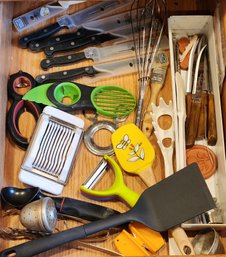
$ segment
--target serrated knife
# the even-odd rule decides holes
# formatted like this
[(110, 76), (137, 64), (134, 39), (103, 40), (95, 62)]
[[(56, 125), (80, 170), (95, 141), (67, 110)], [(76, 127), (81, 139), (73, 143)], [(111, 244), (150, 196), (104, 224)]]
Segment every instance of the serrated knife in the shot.
[(49, 37), (54, 34), (61, 30), (62, 28), (75, 29), (79, 28), (83, 23), (91, 20), (98, 19), (112, 12), (112, 10), (116, 11), (116, 10), (121, 8), (127, 5), (132, 1), (128, 0), (124, 0), (119, 2), (118, 0), (112, 0), (110, 1), (103, 1), (99, 3), (80, 11), (70, 15), (64, 15), (58, 18), (56, 22), (39, 30), (38, 30), (23, 37), (19, 40), (19, 44), (22, 48), (26, 48), (28, 44), (29, 43), (34, 40), (40, 40)]

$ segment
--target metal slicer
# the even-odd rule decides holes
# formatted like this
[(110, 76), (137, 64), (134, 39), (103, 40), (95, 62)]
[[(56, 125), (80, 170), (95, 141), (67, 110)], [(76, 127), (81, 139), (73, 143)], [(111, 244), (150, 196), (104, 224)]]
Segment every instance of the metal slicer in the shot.
[(43, 190), (56, 195), (61, 193), (65, 184), (66, 184), (82, 139), (84, 123), (80, 118), (74, 116), (52, 107), (45, 107), (37, 123), (37, 125), (20, 170), (19, 177), (20, 181), (33, 186), (39, 187)]

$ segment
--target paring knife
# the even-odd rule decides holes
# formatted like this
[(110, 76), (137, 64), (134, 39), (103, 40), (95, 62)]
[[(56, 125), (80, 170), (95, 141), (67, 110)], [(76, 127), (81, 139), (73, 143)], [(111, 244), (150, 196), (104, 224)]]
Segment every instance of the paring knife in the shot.
[(72, 5), (80, 3), (85, 1), (86, 0), (77, 1), (73, 0), (75, 1), (61, 1), (53, 2), (37, 8), (19, 16), (13, 19), (13, 23), (18, 32), (21, 32), (44, 21), (61, 13), (68, 9), (70, 5)]
[(95, 62), (106, 61), (111, 60), (115, 58), (119, 58), (119, 56), (130, 56), (135, 53), (134, 52), (134, 42), (123, 42), (125, 43), (114, 44), (110, 46), (100, 47), (91, 47), (85, 48), (83, 52), (80, 52), (73, 54), (63, 56), (46, 58), (42, 60), (40, 64), (42, 69), (46, 70), (47, 69), (54, 66), (58, 66), (75, 63), (86, 60), (91, 59)]
[(62, 81), (71, 80), (84, 76), (98, 76), (102, 78), (105, 77), (109, 77), (133, 73), (137, 72), (136, 67), (136, 63), (137, 63), (136, 59), (126, 58), (128, 59), (114, 61), (106, 63), (89, 66), (67, 70), (62, 71), (58, 72), (50, 73), (43, 74), (36, 77), (36, 81), (40, 84), (42, 84), (48, 82)]
[(97, 4), (75, 13), (70, 15), (64, 15), (58, 18), (56, 23), (52, 24), (41, 29), (27, 35), (23, 37), (19, 40), (19, 44), (22, 48), (26, 48), (28, 44), (29, 43), (34, 40), (40, 40), (49, 37), (54, 34), (61, 30), (62, 28), (75, 29), (79, 28), (83, 23), (92, 20), (97, 19), (112, 12), (112, 10), (116, 11), (116, 10), (121, 8), (129, 4), (130, 4), (130, 0), (124, 0), (120, 2), (116, 0), (113, 0), (109, 1), (103, 1)]
[[(130, 11), (120, 14), (116, 15), (102, 19), (90, 22), (88, 22), (82, 25), (82, 29), (87, 29), (87, 34), (94, 31), (97, 33), (95, 34), (102, 33), (110, 33), (119, 37), (122, 37), (128, 40), (128, 36), (132, 37), (131, 21), (130, 17), (131, 13)], [(44, 51), (47, 56), (50, 56), (57, 52), (67, 51), (71, 50), (76, 49), (76, 42), (77, 38), (72, 39), (74, 40), (70, 40), (65, 42), (61, 42), (51, 46), (44, 48)], [(146, 21), (147, 25), (148, 26), (150, 18), (148, 16)], [(137, 31), (133, 31), (134, 34)], [(136, 11), (137, 12), (136, 10), (132, 12), (132, 13)]]

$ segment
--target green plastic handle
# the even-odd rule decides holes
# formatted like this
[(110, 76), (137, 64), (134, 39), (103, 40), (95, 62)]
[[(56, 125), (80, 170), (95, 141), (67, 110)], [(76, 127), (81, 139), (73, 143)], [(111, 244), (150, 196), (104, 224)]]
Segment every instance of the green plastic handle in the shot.
[(88, 196), (94, 196), (95, 199), (104, 200), (115, 198), (116, 196), (122, 199), (127, 202), (129, 206), (133, 207), (137, 201), (139, 197), (139, 194), (133, 191), (125, 185), (123, 178), (122, 172), (118, 164), (110, 157), (106, 155), (105, 154), (104, 158), (112, 167), (115, 174), (115, 178), (114, 182), (111, 187), (105, 190), (95, 190), (89, 189), (83, 186), (84, 185), (80, 186), (80, 190)]

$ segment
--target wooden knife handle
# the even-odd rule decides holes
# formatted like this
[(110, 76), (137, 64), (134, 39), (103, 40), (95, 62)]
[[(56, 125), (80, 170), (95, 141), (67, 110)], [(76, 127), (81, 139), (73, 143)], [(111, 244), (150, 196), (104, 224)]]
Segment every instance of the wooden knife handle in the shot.
[(160, 91), (163, 85), (161, 84), (163, 83), (152, 83), (151, 88), (151, 95), (149, 103), (143, 119), (142, 128), (143, 133), (145, 134), (148, 139), (151, 135), (153, 131), (153, 128), (152, 121), (150, 113), (152, 110), (151, 104), (153, 103), (156, 104), (157, 98)]
[(190, 112), (187, 118), (186, 123), (186, 145), (187, 147), (191, 147), (193, 146), (195, 141), (198, 128), (200, 112), (201, 108), (201, 102), (200, 98), (194, 98), (196, 99), (192, 99)]
[(208, 96), (207, 92), (202, 92), (201, 97), (201, 107), (199, 119), (198, 129), (196, 137), (198, 139), (204, 139), (206, 135), (207, 127), (207, 106)]
[(216, 145), (217, 140), (217, 136), (216, 119), (215, 109), (214, 100), (214, 95), (211, 93), (209, 93), (208, 96), (208, 126), (207, 139), (208, 145), (212, 146)]

